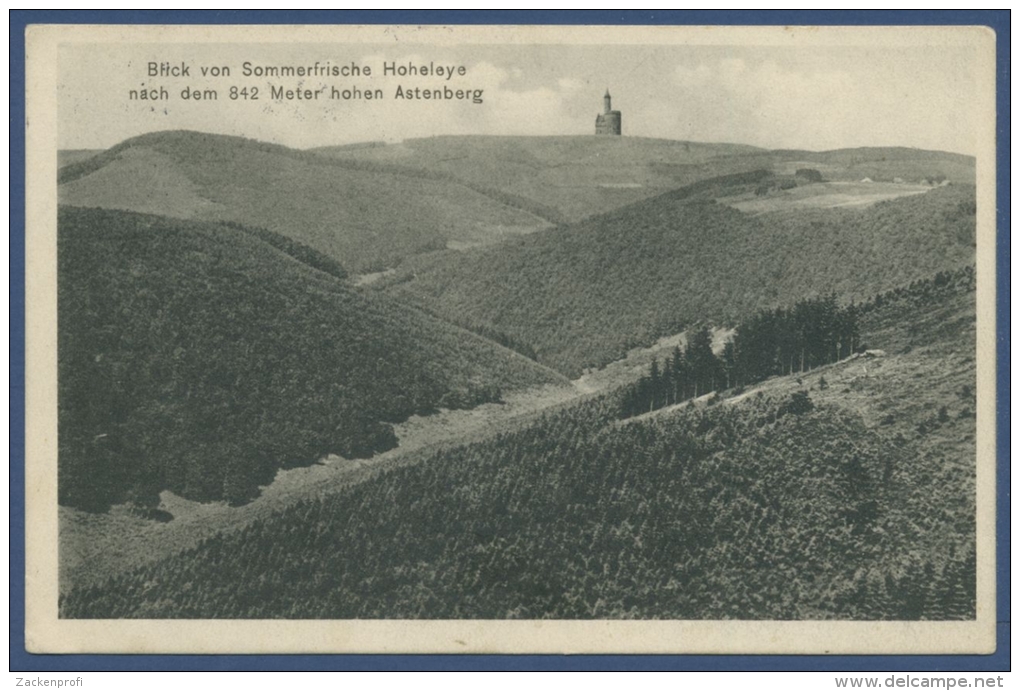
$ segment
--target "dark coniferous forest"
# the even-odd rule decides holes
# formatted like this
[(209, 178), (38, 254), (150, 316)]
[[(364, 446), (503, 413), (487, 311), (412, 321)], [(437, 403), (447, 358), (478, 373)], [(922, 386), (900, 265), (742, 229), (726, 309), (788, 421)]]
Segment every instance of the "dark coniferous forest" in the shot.
[(155, 507), (162, 489), (197, 500), (248, 501), (284, 467), (307, 464), (331, 453), (359, 459), (397, 446), (390, 424), (414, 415), (498, 400), (504, 388), (558, 381), (560, 377), (503, 348), (409, 308), (351, 290), (337, 262), (272, 231), (229, 224), (207, 224), (113, 211), (62, 208), (58, 251), (60, 264), (59, 309), (60, 501), (66, 505), (98, 511), (125, 500)]
[[(220, 533), (173, 557), (66, 594), (60, 603), (63, 617), (412, 618), (955, 619), (974, 617), (975, 566), (973, 512), (947, 512), (961, 488), (973, 484), (973, 467), (953, 461), (933, 444), (941, 434), (957, 435), (973, 423), (968, 390), (915, 430), (890, 416), (876, 426), (835, 402), (859, 389), (855, 378), (839, 393), (834, 370), (823, 368), (834, 383), (792, 384), (788, 392), (710, 399), (707, 405), (688, 404), (663, 417), (620, 419), (633, 392), (615, 392), (548, 414), (517, 431), (443, 450), (327, 497), (304, 501), (237, 531)], [(876, 297), (858, 308), (867, 327), (882, 332), (919, 309), (966, 303), (974, 293), (972, 270), (940, 275)], [(913, 330), (912, 338), (925, 348), (967, 349), (974, 333)], [(698, 363), (712, 353), (703, 334), (694, 336), (685, 359)], [(925, 516), (923, 533), (911, 517)]]

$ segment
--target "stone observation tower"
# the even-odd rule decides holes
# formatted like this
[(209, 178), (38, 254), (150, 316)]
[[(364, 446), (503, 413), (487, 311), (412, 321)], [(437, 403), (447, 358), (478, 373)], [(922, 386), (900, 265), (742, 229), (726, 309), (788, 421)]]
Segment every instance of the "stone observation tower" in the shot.
[(612, 110), (610, 93), (607, 88), (604, 98), (604, 111), (596, 117), (595, 135), (622, 135), (622, 116), (620, 111), (616, 110)]

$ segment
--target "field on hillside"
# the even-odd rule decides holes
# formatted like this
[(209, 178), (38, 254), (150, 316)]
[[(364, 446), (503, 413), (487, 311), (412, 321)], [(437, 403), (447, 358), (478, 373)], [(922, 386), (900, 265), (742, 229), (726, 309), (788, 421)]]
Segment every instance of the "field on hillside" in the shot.
[(868, 178), (876, 182), (892, 182), (898, 178), (907, 184), (918, 184), (926, 182), (946, 180), (958, 184), (975, 184), (974, 161), (972, 157), (953, 153), (897, 147), (876, 147), (872, 148), (856, 148), (819, 152), (793, 151), (776, 151), (772, 152), (781, 162), (777, 164), (776, 172), (780, 174), (792, 174), (798, 168), (817, 168), (827, 180), (856, 182)]
[(899, 183), (867, 183), (859, 182), (833, 182), (799, 186), (792, 189), (764, 196), (749, 194), (721, 198), (719, 201), (751, 215), (780, 211), (790, 211), (795, 212), (802, 209), (816, 209), (858, 207), (867, 207), (879, 202), (917, 194), (924, 194), (932, 190), (931, 185)]
[(974, 284), (938, 282), (886, 295), (864, 313), (861, 336), (884, 356), (852, 358), (802, 375), (770, 379), (755, 388), (620, 421), (617, 396), (597, 396), (485, 438), (424, 453), (423, 457), (213, 534), (180, 553), (67, 593), (60, 601), (63, 617), (397, 618), (966, 619), (975, 617), (974, 489)]

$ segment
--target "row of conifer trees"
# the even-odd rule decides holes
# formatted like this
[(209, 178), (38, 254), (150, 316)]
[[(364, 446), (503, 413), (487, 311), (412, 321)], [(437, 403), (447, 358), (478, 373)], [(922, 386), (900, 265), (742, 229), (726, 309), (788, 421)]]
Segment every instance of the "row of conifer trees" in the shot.
[(772, 376), (800, 373), (846, 358), (867, 348), (862, 342), (859, 325), (862, 316), (891, 301), (908, 300), (921, 307), (938, 301), (943, 293), (954, 293), (974, 290), (976, 278), (973, 265), (968, 265), (952, 270), (940, 271), (933, 276), (877, 294), (860, 303), (839, 304), (835, 294), (801, 300), (792, 306), (761, 310), (739, 324), (726, 340), (717, 354), (713, 346), (713, 334), (706, 326), (692, 333), (684, 347), (677, 346), (664, 362), (653, 360), (647, 374), (622, 397), (622, 416), (629, 417), (718, 391), (753, 384)]
[(834, 293), (824, 297), (805, 299), (788, 308), (761, 310), (740, 324), (725, 342), (720, 353), (714, 352), (712, 332), (704, 326), (689, 337), (685, 347), (677, 346), (661, 365), (656, 358), (652, 362), (647, 375), (636, 383), (623, 402), (623, 416), (632, 416), (701, 396), (711, 392), (752, 384), (772, 376), (799, 373), (846, 358), (861, 348), (858, 320), (859, 308), (853, 303), (840, 306)]

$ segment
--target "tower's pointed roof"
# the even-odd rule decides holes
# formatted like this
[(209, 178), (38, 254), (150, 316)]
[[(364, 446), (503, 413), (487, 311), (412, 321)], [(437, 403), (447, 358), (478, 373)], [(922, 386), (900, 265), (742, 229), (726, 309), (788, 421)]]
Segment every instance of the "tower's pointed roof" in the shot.
[(608, 88), (607, 88), (605, 93), (605, 97), (610, 97), (610, 94)]

